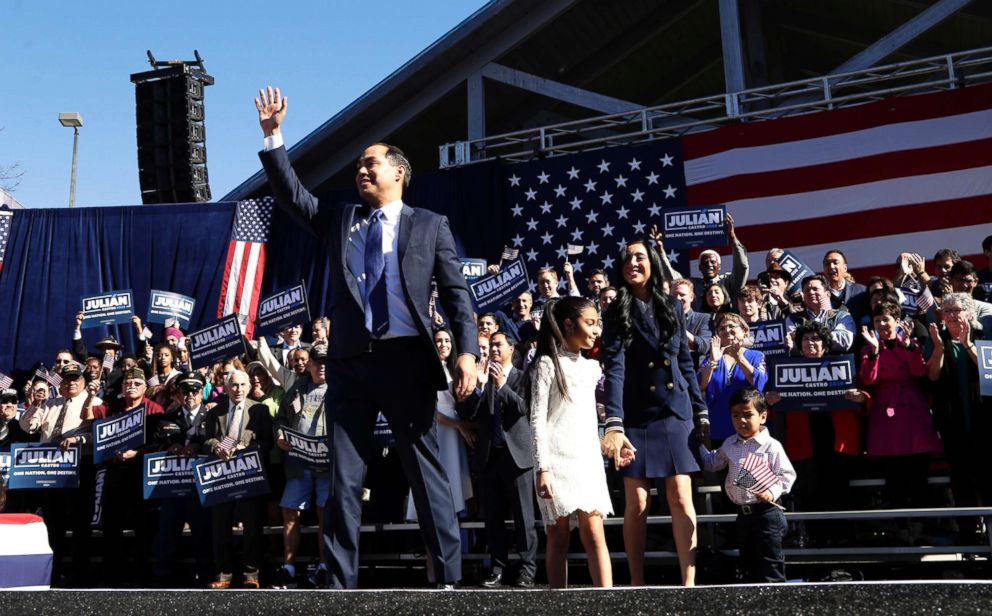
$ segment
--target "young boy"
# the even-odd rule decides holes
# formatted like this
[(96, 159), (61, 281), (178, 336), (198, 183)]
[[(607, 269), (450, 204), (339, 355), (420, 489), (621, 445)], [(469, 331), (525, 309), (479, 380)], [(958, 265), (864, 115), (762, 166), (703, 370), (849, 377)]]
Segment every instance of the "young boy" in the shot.
[[(762, 393), (755, 388), (747, 387), (734, 393), (729, 402), (731, 417), (737, 435), (727, 438), (717, 452), (711, 452), (701, 445), (700, 452), (705, 470), (718, 471), (729, 467), (725, 484), (728, 497), (738, 506), (739, 512), (736, 520), (740, 542), (740, 564), (745, 582), (785, 582), (785, 565), (782, 541), (787, 531), (787, 524), (783, 511), (775, 502), (785, 493), (789, 491), (796, 478), (796, 473), (780, 442), (772, 438), (764, 425), (767, 418), (767, 407)], [(740, 486), (735, 484), (748, 453), (760, 458), (759, 467), (767, 466), (773, 476), (763, 481), (762, 468), (754, 469), (752, 475), (758, 478), (758, 486), (769, 485), (764, 489), (748, 489), (743, 485), (753, 482), (743, 481)]]

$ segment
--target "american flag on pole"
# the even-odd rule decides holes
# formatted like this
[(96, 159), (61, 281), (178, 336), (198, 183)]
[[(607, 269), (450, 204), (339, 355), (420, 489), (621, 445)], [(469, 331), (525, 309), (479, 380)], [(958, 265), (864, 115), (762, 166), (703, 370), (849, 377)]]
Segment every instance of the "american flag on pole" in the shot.
[(4, 390), (10, 388), (13, 383), (13, 379), (10, 376), (0, 373), (0, 390)]
[(102, 369), (108, 371), (112, 370), (114, 365), (115, 359), (115, 353), (112, 351), (107, 351), (104, 355), (102, 363)]
[(689, 205), (724, 203), (735, 220), (738, 236), (749, 251), (751, 276), (764, 270), (765, 251), (773, 247), (787, 248), (816, 269), (828, 249), (838, 248), (846, 253), (852, 272), (861, 283), (873, 274), (892, 276), (899, 251), (912, 251), (931, 259), (939, 248), (956, 248), (964, 258), (980, 263), (982, 239), (990, 233), (992, 214), (992, 85), (978, 85), (937, 93), (890, 98), (858, 106), (760, 122), (743, 123), (682, 137)]
[[(661, 225), (663, 208), (686, 206), (685, 185), (680, 140), (672, 139), (643, 145), (607, 149), (562, 156), (506, 166), (506, 198), (511, 214), (511, 247), (521, 250), (533, 281), (538, 268), (550, 266), (560, 268), (568, 256), (581, 253), (569, 252), (569, 246), (582, 246), (582, 259), (569, 259), (576, 273), (602, 268), (616, 277), (619, 269), (616, 258), (621, 248), (636, 235), (647, 235), (652, 224)], [(686, 261), (672, 251), (668, 256), (676, 267)], [(564, 289), (566, 282), (563, 276), (558, 284)], [(531, 282), (531, 291), (536, 290), (536, 283)]]
[(229, 435), (225, 435), (221, 440), (219, 447), (231, 453), (235, 448), (237, 444), (237, 440), (233, 437)]
[(755, 494), (760, 494), (775, 486), (779, 481), (769, 465), (766, 459), (749, 451), (742, 462), (738, 475), (732, 484)]
[(506, 261), (511, 261), (517, 259), (519, 255), (519, 249), (508, 247), (510, 246), (505, 246), (502, 252), (501, 256), (501, 260)]
[(268, 197), (260, 199), (252, 199), (238, 202), (235, 219), (225, 265), (225, 271), (217, 311), (218, 318), (234, 313), (238, 314), (244, 332), (248, 337), (252, 335), (266, 259), (266, 245), (269, 238), (274, 200)]
[(5, 253), (10, 234), (13, 212), (9, 210), (4, 210), (0, 209), (0, 271), (2, 271)]

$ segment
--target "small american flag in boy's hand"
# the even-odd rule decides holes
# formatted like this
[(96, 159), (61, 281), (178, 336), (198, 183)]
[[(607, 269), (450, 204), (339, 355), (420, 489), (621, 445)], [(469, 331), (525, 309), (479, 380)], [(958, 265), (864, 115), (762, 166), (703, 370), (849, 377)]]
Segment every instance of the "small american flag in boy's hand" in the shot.
[(778, 479), (765, 459), (756, 455), (752, 452), (748, 452), (743, 461), (738, 475), (732, 485), (742, 488), (755, 495), (760, 494), (770, 489), (779, 483)]

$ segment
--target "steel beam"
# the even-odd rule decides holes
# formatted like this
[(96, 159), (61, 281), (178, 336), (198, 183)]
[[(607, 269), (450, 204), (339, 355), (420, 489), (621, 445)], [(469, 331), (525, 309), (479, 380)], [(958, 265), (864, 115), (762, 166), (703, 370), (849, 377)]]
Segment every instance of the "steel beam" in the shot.
[(638, 110), (644, 106), (635, 103), (615, 98), (541, 77), (494, 63), (489, 63), (482, 70), (482, 76), (492, 80), (578, 106), (607, 114), (614, 114)]
[(731, 93), (739, 92), (745, 89), (745, 76), (738, 0), (719, 0), (720, 24), (726, 92)]

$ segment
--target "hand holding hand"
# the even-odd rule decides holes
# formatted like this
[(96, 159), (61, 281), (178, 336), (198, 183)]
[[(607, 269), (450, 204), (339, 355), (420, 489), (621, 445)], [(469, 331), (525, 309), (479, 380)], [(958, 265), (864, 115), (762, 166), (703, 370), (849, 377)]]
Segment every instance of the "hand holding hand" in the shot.
[(537, 478), (536, 485), (539, 498), (551, 500), (555, 494), (550, 475), (547, 471), (541, 471), (537, 473)]
[(618, 469), (629, 464), (633, 459), (636, 450), (625, 435), (617, 430), (606, 434), (601, 443), (601, 447), (602, 453), (613, 459), (616, 468)]
[(281, 95), (280, 88), (267, 87), (259, 90), (260, 97), (255, 97), (255, 104), (259, 117), (259, 123), (263, 131), (264, 136), (268, 137), (279, 133), (281, 124), (285, 117), (288, 106), (288, 98)]
[(463, 354), (458, 357), (456, 362), (454, 379), (456, 383), (455, 393), (458, 401), (464, 401), (475, 389), (477, 380), (476, 361), (473, 356), (467, 354)]

